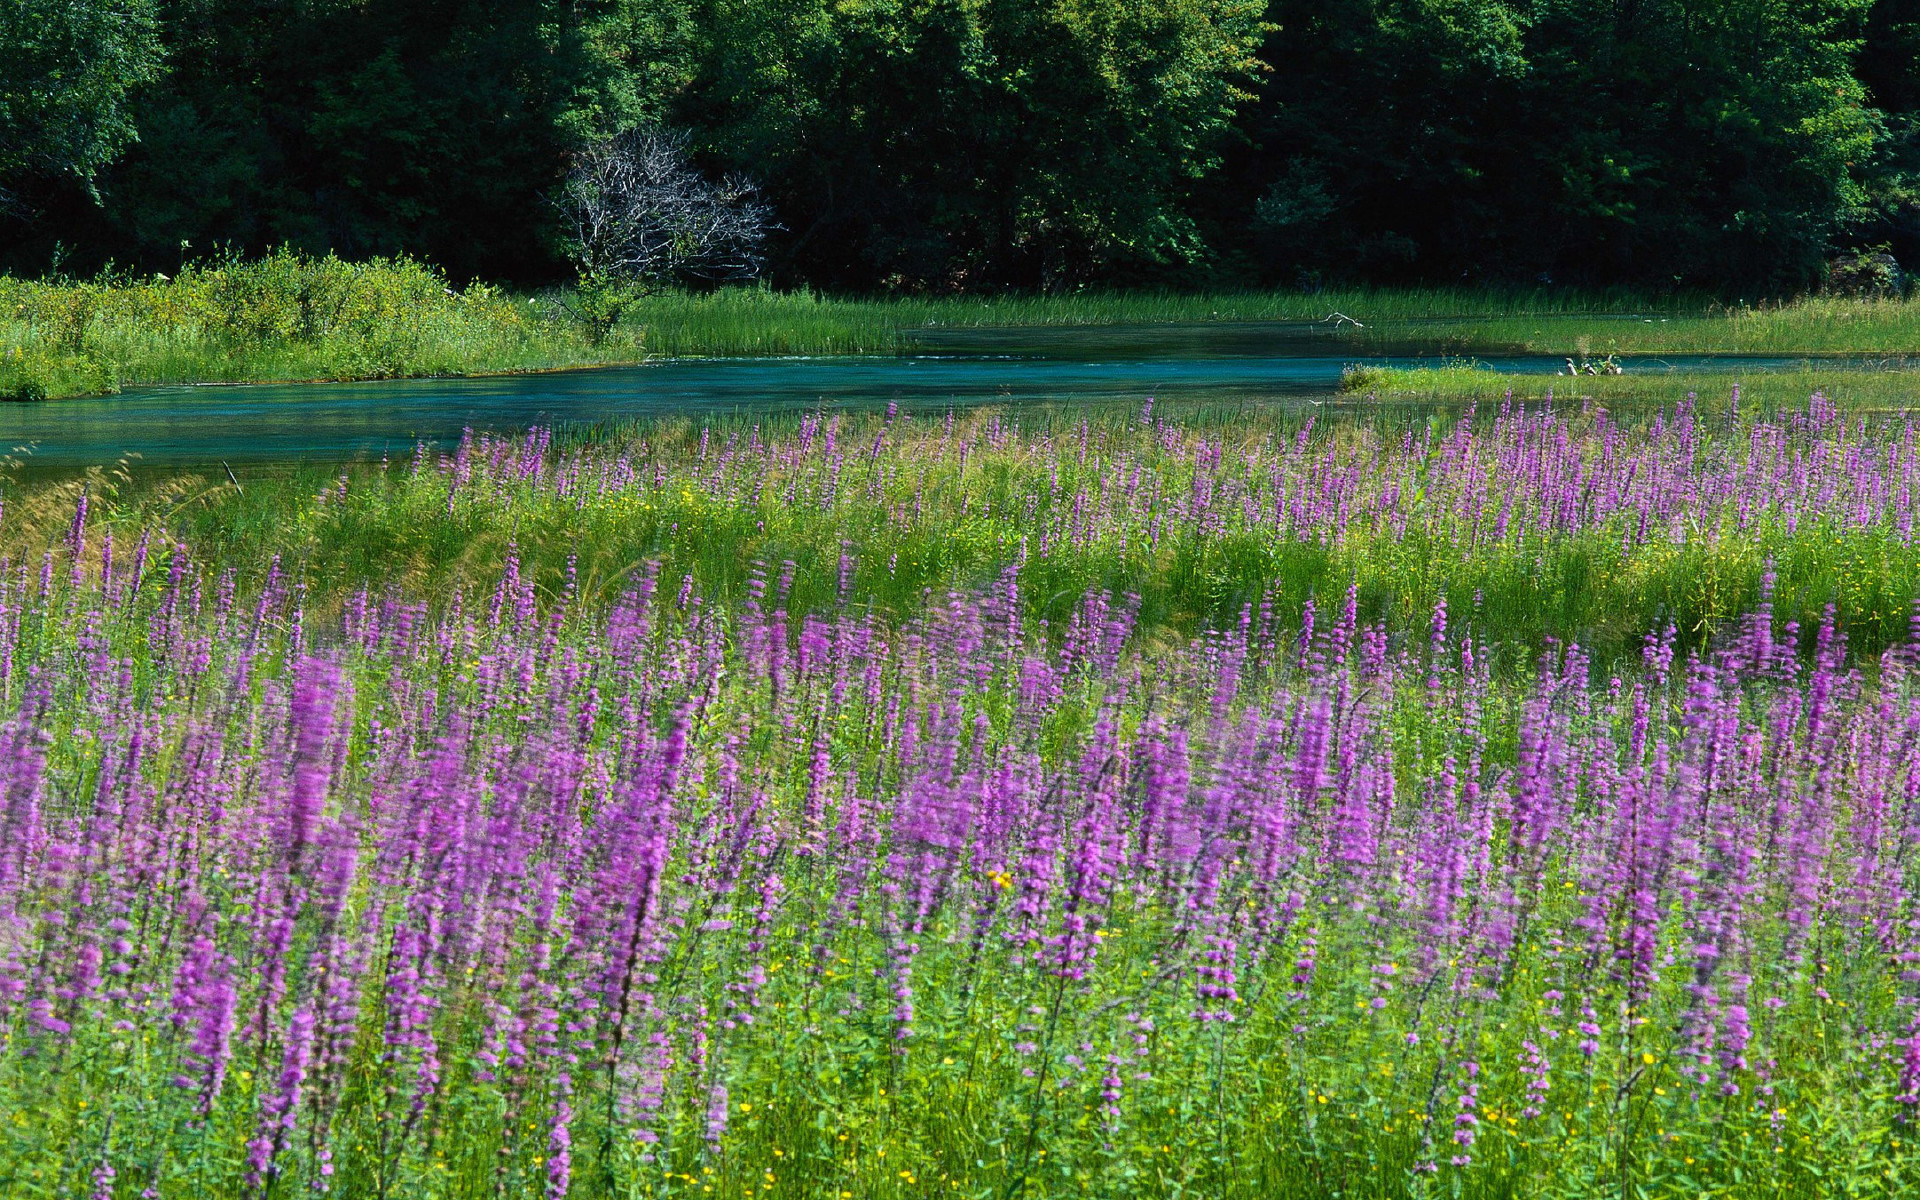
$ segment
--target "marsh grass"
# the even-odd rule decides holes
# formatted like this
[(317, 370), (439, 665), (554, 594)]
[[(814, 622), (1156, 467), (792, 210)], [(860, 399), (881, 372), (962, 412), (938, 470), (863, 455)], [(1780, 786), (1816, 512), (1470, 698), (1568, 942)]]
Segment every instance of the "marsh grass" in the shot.
[(0, 277), (0, 398), (33, 399), (108, 393), (127, 387), (194, 383), (393, 378), (527, 371), (628, 362), (648, 356), (895, 354), (925, 349), (942, 331), (1249, 322), (1311, 322), (1333, 346), (1358, 354), (1400, 352), (1413, 345), (1436, 353), (1538, 353), (1558, 355), (1701, 353), (1789, 355), (1904, 354), (1920, 346), (1920, 302), (1815, 298), (1768, 306), (1725, 306), (1703, 298), (1651, 298), (1628, 293), (1527, 290), (1377, 289), (1184, 295), (1168, 293), (836, 298), (801, 289), (734, 288), (705, 293), (665, 292), (636, 299), (609, 333), (588, 327), (565, 289), (518, 297), (480, 283), (457, 290), (426, 264), (404, 259), (352, 263), (280, 251), (258, 260), (222, 259), (187, 265), (175, 278), (104, 275), (91, 280), (30, 281)]
[(1709, 304), (1646, 308), (1610, 316), (1598, 307), (1574, 320), (1544, 320), (1548, 313), (1508, 314), (1456, 322), (1438, 321), (1426, 332), (1438, 343), (1455, 342), (1471, 351), (1508, 347), (1524, 352), (1595, 357), (1610, 354), (1730, 354), (1772, 356), (1843, 354), (1909, 355), (1920, 347), (1920, 301), (1816, 296), (1758, 306)]
[[(1920, 553), (1895, 516), (1861, 522), (1835, 502), (1830, 512), (1692, 502), (1650, 528), (1628, 513), (1566, 529), (1505, 527), (1499, 499), (1421, 483), (1459, 417), (1435, 412), (1312, 418), (1253, 408), (1195, 410), (1143, 426), (1139, 410), (1115, 406), (887, 419), (878, 415), (659, 422), (531, 435), (566, 464), (521, 474), (479, 460), (525, 455), (527, 442), (495, 442), (440, 459), (245, 474), (95, 472), (84, 478), (6, 486), (0, 540), (18, 561), (62, 540), (84, 488), (97, 523), (126, 547), (154, 529), (202, 562), (259, 561), (276, 554), (308, 583), (315, 612), (333, 611), (360, 587), (438, 597), (477, 596), (497, 579), (510, 551), (548, 596), (572, 586), (593, 603), (611, 604), (647, 561), (721, 603), (736, 603), (750, 587), (754, 562), (795, 564), (788, 600), (796, 612), (827, 612), (852, 594), (896, 618), (953, 589), (983, 588), (1017, 562), (1029, 618), (1061, 625), (1091, 589), (1139, 597), (1141, 626), (1177, 637), (1231, 624), (1263, 603), (1288, 620), (1356, 584), (1363, 615), (1417, 631), (1442, 597), (1462, 617), (1498, 630), (1518, 666), (1551, 642), (1577, 641), (1602, 658), (1636, 655), (1645, 630), (1673, 621), (1683, 645), (1699, 646), (1754, 602), (1770, 562), (1777, 574), (1776, 611), (1809, 624), (1834, 603), (1856, 649), (1869, 654), (1903, 639), (1920, 579)], [(1274, 529), (1276, 478), (1289, 493), (1358, 471), (1349, 516)], [(1736, 454), (1749, 429), (1702, 417), (1705, 453)], [(1573, 413), (1554, 426), (1591, 450), (1595, 416)], [(1490, 408), (1475, 420), (1480, 437), (1498, 420)], [(1899, 425), (1871, 437), (1897, 447)]]
[(1365, 365), (1348, 369), (1341, 388), (1350, 398), (1438, 405), (1463, 405), (1507, 400), (1580, 404), (1591, 402), (1640, 406), (1660, 404), (1691, 393), (1712, 409), (1726, 408), (1737, 390), (1742, 403), (1773, 407), (1796, 405), (1817, 392), (1856, 412), (1904, 411), (1920, 400), (1920, 378), (1901, 360), (1891, 360), (1883, 367), (1864, 367), (1854, 363), (1823, 363), (1811, 359), (1791, 368), (1701, 371), (1666, 369), (1654, 364), (1628, 363), (1622, 375), (1553, 375), (1506, 373), (1463, 362), (1433, 367), (1402, 368)]
[[(1345, 334), (1355, 346), (1369, 344), (1374, 323), (1428, 322), (1575, 316), (1589, 311), (1648, 310), (1650, 302), (1626, 293), (1571, 294), (1524, 290), (1463, 291), (1408, 289), (1339, 290), (1314, 293), (1257, 292), (1186, 295), (1162, 292), (936, 297), (834, 298), (804, 289), (789, 291), (741, 288), (703, 294), (667, 293), (642, 299), (629, 310), (627, 320), (643, 331), (649, 351), (664, 354), (781, 354), (894, 353), (914, 350), (917, 336), (939, 330), (1251, 322), (1315, 322)], [(1365, 313), (1358, 326), (1339, 317)]]
[(666, 354), (789, 354), (892, 353), (912, 350), (929, 331), (977, 328), (1182, 324), (1218, 322), (1311, 322), (1357, 353), (1391, 351), (1416, 343), (1441, 353), (1507, 352), (1583, 356), (1629, 353), (1700, 353), (1774, 355), (1907, 354), (1920, 347), (1920, 301), (1817, 297), (1764, 306), (1724, 305), (1702, 297), (1654, 298), (1628, 293), (1530, 290), (1370, 289), (1182, 295), (1166, 293), (1086, 294), (1055, 296), (833, 298), (806, 291), (735, 289), (701, 295), (665, 294), (640, 301), (627, 314), (652, 352)]

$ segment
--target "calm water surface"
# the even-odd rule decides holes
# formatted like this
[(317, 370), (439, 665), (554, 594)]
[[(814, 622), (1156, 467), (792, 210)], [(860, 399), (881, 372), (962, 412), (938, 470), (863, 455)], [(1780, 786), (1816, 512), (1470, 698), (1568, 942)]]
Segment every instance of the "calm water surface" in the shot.
[[(1308, 405), (1333, 395), (1344, 367), (1357, 363), (1405, 365), (1436, 362), (1410, 340), (1405, 354), (1367, 357), (1347, 352), (1321, 327), (1283, 324), (923, 331), (914, 338), (922, 353), (896, 357), (671, 360), (630, 367), (489, 378), (145, 389), (107, 398), (0, 407), (0, 452), (34, 468), (68, 469), (129, 459), (151, 467), (404, 457), (419, 444), (451, 445), (465, 430), (511, 430), (533, 425), (590, 423), (656, 415), (753, 414), (816, 408), (941, 408), (979, 404), (1160, 399)], [(1628, 370), (1783, 369), (1800, 360), (1676, 357), (1630, 363)], [(1564, 367), (1562, 357), (1482, 357), (1475, 361), (1501, 371), (1550, 374)]]

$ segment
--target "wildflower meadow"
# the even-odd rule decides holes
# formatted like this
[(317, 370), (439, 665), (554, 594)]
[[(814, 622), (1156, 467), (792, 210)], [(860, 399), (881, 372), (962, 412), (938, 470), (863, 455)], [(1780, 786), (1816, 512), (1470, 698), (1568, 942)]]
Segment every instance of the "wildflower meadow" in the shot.
[[(13, 479), (0, 499), (0, 1195), (11, 1197), (976, 1197), (1896, 1197), (1920, 1182), (1920, 625), (1914, 626), (1914, 435), (1903, 417), (1848, 415), (1819, 400), (1785, 414), (1491, 412), (1420, 426), (1328, 421), (1276, 430), (1138, 416), (1045, 429), (992, 415), (502, 437), (322, 479), (203, 492)], [(1705, 563), (1720, 572), (1716, 607), (1674, 603)], [(1529, 576), (1559, 597), (1521, 619)], [(386, 565), (339, 548), (386, 546)]]

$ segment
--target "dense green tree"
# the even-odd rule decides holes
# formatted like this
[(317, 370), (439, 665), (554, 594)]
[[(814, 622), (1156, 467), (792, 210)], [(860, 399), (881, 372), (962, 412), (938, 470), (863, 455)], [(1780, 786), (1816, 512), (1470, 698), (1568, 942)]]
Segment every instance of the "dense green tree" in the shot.
[(104, 257), (170, 267), (178, 255), (228, 247), (253, 251), (280, 244), (353, 256), (405, 251), (425, 255), (458, 275), (528, 276), (552, 269), (551, 216), (542, 197), (563, 174), (566, 150), (583, 131), (645, 120), (678, 83), (673, 63), (681, 13), (651, 0), (312, 0), (266, 5), (257, 0), (162, 0), (161, 18), (173, 70), (143, 95), (138, 143), (102, 180), (105, 206), (68, 205), (67, 236)]
[(159, 74), (161, 50), (152, 0), (0, 0), (0, 190), (31, 185), (33, 181), (63, 178), (87, 186), (135, 134), (135, 118), (129, 106), (130, 93)]
[(1291, 283), (1303, 279), (1610, 282), (1717, 289), (1748, 296), (1807, 287), (1836, 250), (1888, 244), (1908, 267), (1920, 265), (1920, 0), (233, 0), (0, 0), (0, 190), (0, 267), (42, 269), (58, 244), (74, 250), (73, 267), (106, 262), (170, 270), (182, 255), (283, 246), (348, 255), (418, 253), (460, 275), (540, 281), (567, 274), (553, 196), (577, 147), (640, 125), (684, 131), (703, 171), (744, 174), (762, 185), (782, 227), (767, 248), (776, 280), (844, 287), (985, 288), (1127, 282)]
[(1920, 267), (1920, 0), (1877, 0), (1868, 18), (1855, 73), (1866, 92), (1877, 126), (1876, 147), (1863, 180), (1869, 198), (1864, 212), (1851, 230), (1853, 243), (1861, 247), (1888, 246), (1909, 269)]
[(793, 232), (785, 249), (787, 269), (825, 282), (947, 286), (1015, 283), (1057, 285), (1088, 277), (1115, 262), (1189, 257), (1199, 248), (1180, 194), (1215, 162), (1216, 143), (1255, 74), (1262, 10), (1246, 0), (704, 0), (695, 22), (706, 31), (699, 75), (678, 110), (717, 159), (761, 177)]
[(1310, 71), (1277, 72), (1248, 128), (1258, 147), (1248, 171), (1268, 269), (1433, 279), (1552, 278), (1775, 289), (1813, 282), (1831, 240), (1865, 201), (1857, 171), (1873, 154), (1874, 121), (1850, 66), (1867, 0), (1534, 0), (1277, 0), (1270, 62), (1314, 64)]

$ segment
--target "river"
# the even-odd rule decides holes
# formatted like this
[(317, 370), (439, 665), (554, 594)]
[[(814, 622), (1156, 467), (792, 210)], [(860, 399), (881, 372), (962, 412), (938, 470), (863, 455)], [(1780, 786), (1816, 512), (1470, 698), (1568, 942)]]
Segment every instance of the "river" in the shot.
[[(1400, 355), (1370, 356), (1342, 353), (1322, 328), (1306, 324), (1222, 324), (926, 331), (916, 338), (920, 352), (902, 356), (674, 359), (624, 367), (489, 377), (363, 382), (149, 388), (102, 398), (0, 406), (0, 453), (35, 469), (70, 469), (125, 460), (150, 467), (401, 458), (423, 443), (447, 446), (468, 428), (494, 430), (613, 421), (666, 414), (693, 416), (771, 413), (819, 407), (937, 409), (993, 403), (1178, 400), (1293, 405), (1343, 403), (1336, 393), (1343, 369), (1354, 364), (1414, 365), (1441, 361), (1411, 342)], [(1801, 360), (1671, 357), (1630, 363), (1629, 370), (1781, 369)], [(1491, 355), (1474, 358), (1479, 365), (1506, 372), (1550, 374), (1565, 368), (1560, 357)]]

